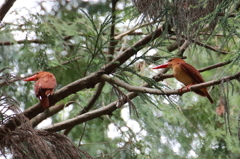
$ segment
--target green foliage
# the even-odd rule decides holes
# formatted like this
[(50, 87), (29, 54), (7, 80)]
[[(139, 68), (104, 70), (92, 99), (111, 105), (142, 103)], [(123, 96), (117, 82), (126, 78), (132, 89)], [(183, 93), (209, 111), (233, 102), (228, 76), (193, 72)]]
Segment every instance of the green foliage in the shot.
[[(146, 93), (139, 93), (132, 101), (137, 110), (139, 117), (128, 111), (130, 106), (126, 104), (112, 113), (94, 119), (74, 127), (68, 136), (75, 144), (94, 157), (101, 158), (134, 158), (138, 159), (149, 158), (239, 158), (240, 154), (237, 128), (238, 126), (237, 120), (240, 109), (238, 105), (239, 101), (239, 91), (240, 85), (238, 81), (227, 82), (210, 88), (210, 93), (215, 102), (212, 106), (207, 99), (190, 92), (186, 93), (181, 96), (174, 95), (168, 96), (159, 96)], [(122, 55), (124, 51), (143, 38), (148, 34), (170, 19), (172, 20), (169, 8), (159, 11), (162, 16), (158, 22), (147, 25), (138, 29), (139, 35), (127, 35), (117, 41), (113, 55), (109, 54), (110, 30), (114, 27), (116, 35), (132, 29), (138, 25), (149, 22), (147, 18), (152, 22), (151, 17), (143, 14), (143, 19), (138, 19), (140, 14), (130, 1), (118, 1), (115, 22), (112, 24), (111, 1), (81, 2), (75, 7), (72, 1), (65, 5), (60, 2), (56, 4), (58, 6), (49, 13), (34, 15), (30, 14), (28, 18), (20, 18), (24, 25), (10, 23), (1, 28), (0, 37), (2, 41), (9, 41), (15, 45), (1, 45), (0, 50), (0, 64), (1, 68), (9, 66), (15, 75), (22, 76), (42, 70), (52, 72), (56, 77), (58, 85), (57, 90), (106, 66), (109, 62), (109, 57), (115, 58)], [(231, 64), (202, 72), (205, 81), (215, 80), (227, 76), (236, 74), (239, 70), (240, 48), (238, 44), (239, 40), (239, 12), (233, 9), (237, 1), (221, 1), (214, 11), (198, 19), (187, 25), (189, 27), (199, 25), (194, 33), (193, 40), (200, 41), (202, 45), (192, 44), (183, 54), (187, 57), (186, 61), (198, 69), (226, 61), (232, 60)], [(134, 86), (140, 86), (145, 83), (154, 89), (165, 90), (178, 89), (182, 87), (175, 79), (166, 79), (162, 82), (156, 82), (152, 78), (156, 73), (151, 69), (153, 64), (160, 64), (170, 57), (174, 57), (179, 54), (179, 48), (171, 53), (166, 47), (179, 40), (177, 36), (166, 32), (155, 41), (150, 43), (114, 71), (110, 75)], [(66, 104), (70, 101), (75, 102), (50, 118), (53, 124), (76, 117), (82, 109), (88, 106), (97, 89), (97, 87), (82, 90), (58, 102)], [(20, 103), (22, 110), (30, 107), (38, 101), (33, 92), (33, 83), (26, 83), (21, 80), (12, 84), (1, 87), (1, 91), (6, 92)], [(98, 98), (89, 111), (104, 107), (119, 99), (119, 97), (111, 84), (106, 82)], [(218, 116), (215, 110), (223, 97), (229, 108), (229, 115)], [(209, 49), (204, 45), (208, 45), (231, 54), (222, 54)], [(17, 39), (17, 33), (24, 35), (24, 41)], [(126, 95), (129, 91), (118, 86), (119, 90)], [(217, 23), (211, 30), (205, 25), (213, 23)], [(231, 13), (235, 13), (235, 17), (229, 17)], [(219, 16), (222, 11), (226, 12), (223, 16)], [(174, 1), (165, 1), (171, 5)], [(184, 33), (190, 38), (186, 29)], [(206, 6), (207, 1), (201, 1)], [(232, 133), (230, 136), (229, 127)], [(35, 38), (35, 42), (30, 40)], [(157, 62), (154, 57), (158, 58)]]

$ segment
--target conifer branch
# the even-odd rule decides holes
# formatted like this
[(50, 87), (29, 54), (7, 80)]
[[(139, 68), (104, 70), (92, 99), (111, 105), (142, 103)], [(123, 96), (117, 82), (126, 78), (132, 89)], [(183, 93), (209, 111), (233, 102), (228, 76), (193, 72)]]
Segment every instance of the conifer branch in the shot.
[(162, 90), (151, 88), (144, 87), (138, 86), (133, 86), (125, 82), (120, 80), (115, 77), (111, 77), (107, 75), (103, 75), (102, 74), (101, 79), (110, 83), (115, 84), (129, 91), (136, 92), (146, 93), (158, 95), (180, 95), (190, 91), (188, 91), (188, 89), (191, 91), (197, 90), (203, 88), (220, 84), (220, 83), (224, 83), (234, 79), (239, 79), (240, 77), (240, 72), (232, 76), (227, 76), (222, 78), (218, 80), (214, 80), (206, 82), (200, 84), (196, 84), (191, 86), (187, 88), (183, 88), (181, 92), (178, 90)]
[(42, 113), (35, 117), (30, 120), (30, 122), (34, 128), (36, 126), (44, 120), (53, 115), (57, 113), (64, 108), (74, 103), (74, 101), (70, 101), (66, 104), (64, 104), (62, 103), (58, 105), (55, 105), (51, 107)]
[[(191, 42), (192, 42), (200, 46), (205, 47), (205, 48), (213, 51), (216, 52), (226, 55), (227, 54), (235, 54), (233, 53), (220, 50), (218, 50), (214, 47), (210, 45), (208, 45), (193, 39), (189, 39), (189, 38), (182, 35), (183, 38), (190, 41)], [(177, 40), (176, 37), (172, 37), (169, 39), (176, 40)]]
[[(78, 116), (74, 118), (46, 127), (42, 129), (44, 130), (53, 132), (62, 130), (66, 128), (67, 127), (72, 126), (83, 123), (83, 122), (88, 121), (101, 116), (104, 115), (111, 114), (114, 110), (118, 109), (116, 106), (118, 102), (118, 100), (117, 100), (106, 106), (92, 111)], [(218, 80), (215, 80), (199, 84), (194, 85), (189, 87), (190, 90), (196, 90), (202, 88), (227, 82), (234, 79), (239, 79), (240, 77), (240, 72), (232, 76), (230, 76), (224, 77)], [(148, 93), (150, 93), (160, 95), (165, 95), (182, 94), (188, 92), (188, 91), (186, 88), (182, 89), (182, 93), (177, 90), (172, 90), (162, 91), (155, 89), (145, 88), (149, 85), (145, 84), (137, 90), (147, 93), (146, 91), (146, 90), (150, 91)], [(137, 94), (136, 92), (131, 92), (127, 94), (127, 97), (130, 99), (136, 98)], [(132, 87), (131, 89), (136, 91), (136, 87)], [(103, 79), (105, 79), (106, 76), (104, 75)], [(111, 82), (114, 80), (110, 79)], [(128, 101), (124, 101), (125, 103)], [(117, 80), (115, 79), (114, 79), (115, 81)]]
[[(166, 26), (162, 26), (152, 33), (144, 37), (144, 38), (137, 42), (130, 48), (125, 51), (101, 69), (98, 71), (78, 80), (73, 82), (69, 84), (57, 91), (51, 96), (49, 96), (49, 99), (50, 105), (53, 105), (59, 101), (69, 96), (70, 95), (82, 90), (83, 89), (88, 88), (92, 88), (98, 83), (101, 81), (100, 78), (102, 74), (109, 74), (125, 62), (131, 57), (137, 53), (140, 50), (145, 47), (145, 45), (159, 37), (163, 32)], [(23, 114), (30, 119), (31, 119), (36, 116), (40, 113), (44, 111), (43, 107), (38, 103), (25, 110), (22, 114)], [(0, 140), (2, 139), (7, 132), (6, 129), (13, 130), (20, 124), (18, 120), (19, 119), (13, 118), (12, 120), (7, 123), (6, 123), (4, 128), (0, 129)]]

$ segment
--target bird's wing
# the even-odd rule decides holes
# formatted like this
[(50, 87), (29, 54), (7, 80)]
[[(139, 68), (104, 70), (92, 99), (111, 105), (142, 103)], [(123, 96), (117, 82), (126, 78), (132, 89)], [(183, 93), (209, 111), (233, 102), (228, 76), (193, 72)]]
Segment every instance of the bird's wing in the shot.
[(181, 63), (179, 64), (182, 70), (186, 73), (194, 80), (195, 84), (199, 83), (203, 83), (204, 81), (203, 77), (201, 75), (198, 70), (197, 71), (194, 67), (187, 63)]

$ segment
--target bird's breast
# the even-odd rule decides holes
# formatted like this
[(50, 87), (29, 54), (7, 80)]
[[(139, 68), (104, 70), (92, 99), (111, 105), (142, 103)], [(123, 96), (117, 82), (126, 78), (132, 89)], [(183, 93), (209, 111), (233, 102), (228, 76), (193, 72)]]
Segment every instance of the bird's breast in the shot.
[(194, 82), (192, 78), (185, 72), (181, 69), (179, 65), (178, 65), (174, 67), (173, 68), (173, 74), (175, 78), (186, 86), (190, 84), (194, 84)]

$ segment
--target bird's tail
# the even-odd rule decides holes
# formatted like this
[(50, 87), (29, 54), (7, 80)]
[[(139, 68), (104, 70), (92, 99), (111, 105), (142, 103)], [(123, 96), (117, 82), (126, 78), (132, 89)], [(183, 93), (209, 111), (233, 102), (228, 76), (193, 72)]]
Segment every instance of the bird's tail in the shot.
[(43, 108), (47, 109), (49, 106), (49, 101), (48, 97), (44, 95), (45, 96), (39, 96), (39, 99)]
[(49, 106), (50, 105), (49, 102), (48, 96), (45, 95), (45, 91), (47, 90), (41, 89), (39, 90), (38, 99), (39, 99), (41, 104), (43, 108), (47, 109)]
[(209, 101), (213, 104), (214, 103), (213, 100), (209, 94), (206, 88), (205, 88), (198, 90), (194, 90), (195, 93), (202, 96), (207, 97)]
[(207, 91), (206, 97), (207, 95), (208, 100), (213, 104), (214, 103), (212, 98), (211, 97)]

